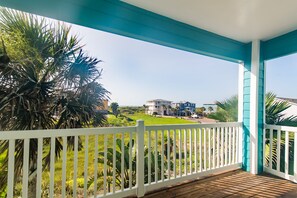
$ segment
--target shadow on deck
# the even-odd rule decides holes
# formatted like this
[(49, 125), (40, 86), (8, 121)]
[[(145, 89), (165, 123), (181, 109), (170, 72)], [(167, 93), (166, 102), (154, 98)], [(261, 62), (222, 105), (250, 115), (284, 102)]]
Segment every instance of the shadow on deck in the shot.
[(257, 175), (253, 175), (248, 173), (241, 170), (237, 170), (228, 172), (203, 179), (181, 184), (180, 185), (171, 187), (146, 194), (144, 198), (162, 198), (189, 197), (193, 198), (202, 197), (216, 197), (214, 198), (223, 197), (261, 197), (265, 198), (272, 197), (297, 197), (297, 185), (292, 182), (267, 174)]

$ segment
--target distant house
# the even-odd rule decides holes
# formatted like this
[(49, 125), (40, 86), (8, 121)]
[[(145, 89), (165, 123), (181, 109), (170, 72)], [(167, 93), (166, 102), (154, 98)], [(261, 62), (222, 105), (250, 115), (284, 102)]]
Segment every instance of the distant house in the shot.
[(182, 116), (189, 114), (191, 115), (191, 114), (195, 113), (196, 109), (196, 104), (194, 103), (192, 103), (188, 101), (180, 101), (182, 102), (174, 103), (173, 102), (172, 107), (176, 109), (177, 113), (175, 114)]
[(277, 96), (276, 101), (287, 101), (291, 106), (289, 108), (282, 112), (284, 114), (284, 118), (287, 118), (291, 116), (297, 116), (297, 99), (290, 98), (278, 97)]
[(156, 100), (151, 100), (147, 101), (145, 105), (146, 107), (146, 114), (153, 115), (153, 114), (162, 115), (170, 115), (172, 114), (171, 107), (172, 101), (165, 100), (161, 99), (154, 99)]
[(203, 106), (205, 109), (204, 113), (208, 114), (213, 113), (217, 111), (217, 105), (215, 104), (203, 104)]

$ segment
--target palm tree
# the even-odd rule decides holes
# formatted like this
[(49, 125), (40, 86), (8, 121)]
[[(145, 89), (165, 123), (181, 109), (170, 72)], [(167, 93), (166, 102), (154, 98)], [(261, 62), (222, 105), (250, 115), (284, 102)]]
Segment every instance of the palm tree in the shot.
[(270, 92), (266, 94), (265, 101), (265, 106), (266, 114), (265, 121), (266, 119), (266, 124), (278, 125), (293, 126), (297, 126), (296, 121), (297, 123), (297, 116), (292, 115), (289, 117), (284, 117), (284, 116), (283, 112), (287, 109), (291, 107), (291, 106), (288, 101), (279, 100), (281, 101), (276, 100), (276, 95)]
[[(115, 175), (115, 185), (122, 188), (122, 179), (121, 158), (124, 154), (124, 162), (123, 160), (124, 168), (123, 187), (128, 189), (130, 180), (133, 187), (136, 183), (136, 167), (137, 157), (135, 152), (132, 152), (131, 160), (131, 170), (130, 167), (129, 160), (130, 156), (129, 149), (131, 148), (132, 151), (136, 150), (135, 146), (135, 141), (136, 140), (132, 139), (132, 145), (130, 146), (130, 143), (124, 144), (124, 150), (122, 150), (122, 139), (116, 139), (116, 150), (114, 151), (113, 147), (107, 148), (107, 160), (106, 158), (107, 170), (106, 174), (107, 176), (107, 191), (110, 192), (112, 183), (113, 171)], [(157, 172), (159, 178), (161, 178), (161, 154), (158, 150), (157, 153), (153, 152), (149, 153), (148, 150), (147, 146), (144, 151), (144, 182), (147, 183), (150, 176), (153, 183), (155, 180), (155, 175)], [(99, 155), (98, 161), (100, 164), (104, 164), (104, 152), (100, 152)], [(151, 175), (148, 174), (148, 162), (149, 164), (148, 158), (149, 154), (151, 154)], [(88, 188), (95, 182), (94, 177), (90, 177), (88, 181)], [(155, 171), (155, 155), (157, 155), (158, 165)], [(103, 176), (104, 172), (102, 171), (97, 174), (98, 178)], [(164, 167), (164, 173), (166, 173), (167, 161), (165, 161)], [(115, 165), (113, 159), (114, 153), (115, 152)], [(98, 186), (103, 185), (101, 182)], [(115, 166), (115, 169), (112, 167)]]
[[(277, 101), (276, 99), (276, 95), (271, 92), (267, 92), (265, 96), (265, 118), (266, 124), (280, 125), (293, 126), (297, 126), (297, 118), (296, 116), (284, 117), (284, 116), (283, 112), (291, 106), (287, 101)], [(236, 122), (238, 119), (238, 100), (237, 96), (232, 96), (232, 97), (222, 102), (217, 101), (216, 104), (218, 105), (218, 109), (216, 113), (210, 114), (209, 117), (216, 119), (222, 122)]]
[(180, 106), (177, 106), (175, 107), (176, 111), (176, 115), (179, 116), (180, 116)]
[(174, 116), (177, 116), (177, 107), (172, 107), (171, 109)]
[[(297, 126), (297, 116), (284, 117), (283, 112), (291, 106), (287, 101), (280, 101), (276, 100), (276, 95), (271, 92), (267, 92), (265, 96), (265, 118), (266, 124), (278, 125), (293, 126)], [(216, 119), (223, 122), (237, 122), (238, 100), (237, 96), (234, 96), (222, 102), (215, 102), (218, 106), (217, 112), (209, 115), (209, 117)], [(269, 153), (269, 147), (270, 143), (269, 141), (269, 137), (268, 136), (266, 140), (265, 159), (267, 164), (270, 158)], [(273, 155), (272, 158), (274, 165), (276, 162), (276, 140), (277, 139), (273, 138), (273, 145), (272, 151)], [(284, 141), (281, 141), (281, 152), (284, 148)], [(293, 145), (293, 141), (290, 137), (290, 142), (289, 144), (291, 148)]]
[(210, 113), (214, 110), (212, 106), (210, 106), (209, 105), (208, 110)]
[(148, 109), (150, 107), (144, 104), (143, 105), (145, 114), (149, 113), (148, 112)]
[(162, 116), (167, 115), (167, 107), (164, 103), (162, 106)]
[(199, 110), (204, 117), (206, 115), (205, 110), (206, 112), (206, 108), (204, 107), (198, 108), (201, 110)]
[(236, 96), (232, 96), (232, 97), (221, 102), (217, 101), (216, 104), (218, 107), (217, 112), (209, 115), (209, 117), (210, 117), (223, 122), (236, 122), (238, 119), (238, 97)]
[[(90, 125), (96, 115), (96, 107), (104, 104), (103, 100), (108, 98), (108, 92), (98, 81), (101, 76), (101, 71), (96, 67), (101, 61), (95, 58), (89, 57), (84, 52), (77, 36), (70, 35), (71, 28), (59, 23), (59, 24), (48, 23), (45, 19), (41, 19), (29, 14), (25, 14), (20, 12), (2, 8), (0, 11), (0, 37), (2, 40), (2, 46), (0, 46), (0, 129), (5, 131), (16, 130), (56, 129), (75, 128), (79, 128)], [(23, 140), (17, 140), (15, 152), (15, 178), (22, 173), (23, 153)], [(34, 175), (37, 164), (37, 139), (30, 139), (29, 175)], [(5, 155), (3, 163), (1, 165), (1, 172), (7, 171), (8, 161), (7, 148), (8, 150), (8, 141), (0, 141), (0, 153)], [(5, 191), (6, 186), (7, 174), (0, 174), (0, 192)], [(57, 137), (56, 144), (55, 153), (58, 158), (63, 147), (61, 140)], [(35, 196), (35, 176), (29, 183), (29, 190), (31, 198)], [(43, 167), (49, 167), (50, 151), (47, 151), (43, 159)], [(74, 138), (68, 136), (68, 144), (69, 148), (73, 148), (73, 144)], [(46, 137), (42, 143), (48, 147), (50, 142)], [(100, 124), (103, 118), (99, 116), (95, 122)], [(82, 144), (78, 145), (81, 149)]]
[(118, 108), (119, 106), (117, 102), (113, 102), (113, 104), (112, 102), (110, 106), (112, 110), (112, 112), (116, 117), (118, 117), (119, 112)]
[(172, 115), (172, 113), (173, 107), (170, 105), (168, 105), (168, 107), (169, 113), (167, 114)]

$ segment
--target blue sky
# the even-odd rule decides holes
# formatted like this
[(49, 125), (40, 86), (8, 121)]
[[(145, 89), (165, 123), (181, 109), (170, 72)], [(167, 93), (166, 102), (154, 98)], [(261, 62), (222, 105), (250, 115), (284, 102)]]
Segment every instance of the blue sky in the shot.
[(280, 97), (297, 98), (297, 54), (287, 56), (276, 59), (271, 60), (266, 62), (266, 75), (267, 79), (266, 82), (266, 90), (274, 92), (276, 94)]
[[(111, 102), (118, 102), (120, 106), (135, 106), (142, 105), (148, 100), (159, 98), (174, 101), (186, 100), (195, 103), (200, 106), (205, 103), (213, 103), (217, 100), (223, 100), (238, 93), (238, 64), (195, 54), (157, 45), (125, 37), (83, 27), (72, 25), (73, 32), (79, 35), (85, 45), (84, 49), (88, 51), (89, 55), (96, 57), (104, 61), (99, 65), (103, 70), (101, 82), (111, 93)], [(278, 96), (297, 98), (296, 86), (297, 84), (296, 76), (297, 72), (297, 54), (273, 60), (267, 62), (267, 73), (266, 90), (275, 92)]]
[(199, 107), (204, 103), (212, 103), (217, 100), (225, 99), (233, 95), (237, 94), (238, 69), (237, 64), (166, 47), (137, 40), (104, 32), (83, 27), (72, 25), (72, 30), (82, 38), (82, 43), (86, 44), (84, 49), (88, 51), (90, 55), (98, 58), (104, 61), (100, 66), (103, 70), (103, 74), (101, 82), (111, 93), (111, 101), (117, 102), (122, 106), (128, 105), (130, 106), (143, 105), (148, 100), (159, 98), (174, 101), (178, 101), (185, 100), (196, 103)]

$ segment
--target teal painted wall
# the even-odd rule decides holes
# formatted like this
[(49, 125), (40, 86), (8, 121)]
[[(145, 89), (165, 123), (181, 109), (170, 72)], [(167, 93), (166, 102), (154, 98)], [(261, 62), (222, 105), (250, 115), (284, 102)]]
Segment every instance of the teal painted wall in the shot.
[(242, 163), (242, 169), (246, 171), (250, 171), (250, 86), (251, 78), (250, 80), (251, 72), (251, 43), (250, 43), (246, 45), (246, 59), (244, 63), (244, 68), (243, 97), (243, 124), (242, 145), (242, 158), (243, 156)]
[(262, 42), (263, 48), (263, 60), (268, 60), (272, 59), (277, 58), (295, 53), (297, 53), (297, 30), (296, 30), (280, 36), (264, 42)]
[(263, 135), (265, 116), (265, 112), (264, 114), (265, 109), (264, 104), (265, 106), (265, 70), (264, 59), (263, 52), (264, 54), (263, 42), (260, 43), (261, 48), (260, 53), (259, 75), (259, 79), (258, 80), (259, 84), (258, 87), (258, 173), (262, 173), (263, 171), (263, 160), (264, 156), (263, 151)]

